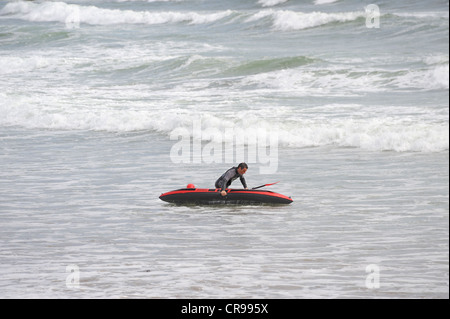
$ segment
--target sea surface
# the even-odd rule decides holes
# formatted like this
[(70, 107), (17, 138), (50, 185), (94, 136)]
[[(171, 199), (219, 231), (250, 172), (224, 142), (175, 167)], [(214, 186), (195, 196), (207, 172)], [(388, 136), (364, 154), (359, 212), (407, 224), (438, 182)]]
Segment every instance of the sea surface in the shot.
[[(69, 0), (65, 1), (0, 1), (0, 298), (449, 298), (449, 1), (231, 0), (111, 0), (103, 1)], [(244, 161), (250, 165), (245, 177), (250, 188), (279, 181), (266, 189), (291, 196), (295, 202), (287, 206), (177, 206), (160, 201), (159, 194), (191, 184), (208, 189), (227, 168)], [(238, 179), (231, 187), (242, 188)]]

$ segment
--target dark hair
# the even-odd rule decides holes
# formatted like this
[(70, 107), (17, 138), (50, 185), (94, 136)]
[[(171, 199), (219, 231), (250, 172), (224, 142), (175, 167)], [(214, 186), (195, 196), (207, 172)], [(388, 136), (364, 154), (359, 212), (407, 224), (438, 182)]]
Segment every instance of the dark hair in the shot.
[(240, 163), (238, 166), (238, 168), (245, 169), (243, 168), (248, 169), (248, 165), (247, 164), (243, 162), (244, 163)]

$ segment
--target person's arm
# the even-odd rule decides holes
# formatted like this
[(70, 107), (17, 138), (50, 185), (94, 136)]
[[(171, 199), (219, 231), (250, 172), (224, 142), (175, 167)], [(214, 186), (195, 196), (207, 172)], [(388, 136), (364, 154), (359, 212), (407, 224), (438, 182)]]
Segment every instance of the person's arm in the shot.
[(224, 176), (221, 187), (221, 193), (224, 197), (227, 193), (226, 192), (227, 185), (230, 179), (234, 176), (234, 172), (233, 169), (229, 169), (224, 175)]
[(245, 178), (241, 175), (240, 178), (240, 180), (244, 188), (247, 189), (247, 186)]
[(228, 182), (229, 179), (226, 178), (226, 176), (223, 180), (221, 187), (221, 191), (225, 191), (226, 190), (226, 186)]
[(226, 190), (226, 186), (228, 182), (228, 178), (227, 180), (226, 175), (223, 180), (222, 186), (221, 189), (221, 194), (222, 196), (226, 196), (227, 194)]

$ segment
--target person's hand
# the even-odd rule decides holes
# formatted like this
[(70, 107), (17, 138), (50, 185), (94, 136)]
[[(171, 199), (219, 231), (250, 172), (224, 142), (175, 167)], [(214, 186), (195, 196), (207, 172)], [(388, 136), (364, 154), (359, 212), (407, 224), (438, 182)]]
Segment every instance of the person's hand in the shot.
[(224, 189), (221, 193), (222, 196), (226, 196), (227, 194), (227, 193)]

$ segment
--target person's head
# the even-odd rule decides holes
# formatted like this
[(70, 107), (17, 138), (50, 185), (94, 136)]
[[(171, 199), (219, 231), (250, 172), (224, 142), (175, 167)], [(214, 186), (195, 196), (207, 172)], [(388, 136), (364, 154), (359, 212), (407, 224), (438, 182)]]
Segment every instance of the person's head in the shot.
[(248, 168), (248, 165), (245, 163), (240, 163), (238, 166), (237, 170), (240, 175), (241, 175), (245, 174)]

